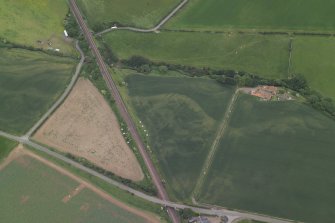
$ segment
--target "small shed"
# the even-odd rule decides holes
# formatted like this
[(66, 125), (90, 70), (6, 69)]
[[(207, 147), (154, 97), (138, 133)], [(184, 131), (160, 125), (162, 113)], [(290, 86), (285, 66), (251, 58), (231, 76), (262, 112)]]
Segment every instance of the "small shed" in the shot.
[(64, 33), (65, 37), (68, 37), (68, 34), (66, 30), (64, 30)]

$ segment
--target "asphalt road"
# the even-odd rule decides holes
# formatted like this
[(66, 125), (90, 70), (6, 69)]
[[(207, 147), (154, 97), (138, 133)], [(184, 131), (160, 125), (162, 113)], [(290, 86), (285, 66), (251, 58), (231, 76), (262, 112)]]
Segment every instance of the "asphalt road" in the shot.
[[(128, 30), (137, 32), (141, 32), (145, 33), (150, 32), (155, 32), (159, 29), (176, 14), (189, 0), (183, 0), (174, 10), (160, 21), (155, 27), (148, 29), (143, 29), (131, 27), (120, 27), (115, 30)], [(97, 35), (102, 35), (109, 32), (110, 32), (116, 29), (110, 28), (108, 28), (110, 29), (107, 29), (98, 33), (95, 34)]]
[(234, 219), (241, 218), (252, 219), (265, 222), (278, 223), (292, 223), (293, 221), (283, 219), (279, 219), (274, 217), (266, 216), (250, 213), (235, 211), (228, 210), (223, 208), (206, 208), (191, 206), (169, 201), (148, 195), (140, 191), (138, 191), (119, 182), (111, 179), (99, 173), (76, 162), (43, 146), (31, 141), (25, 137), (16, 136), (0, 131), (0, 136), (4, 137), (35, 149), (38, 151), (45, 153), (66, 163), (72, 166), (98, 178), (108, 183), (132, 194), (143, 199), (153, 203), (168, 207), (173, 210), (178, 209), (190, 209), (197, 213), (204, 215), (227, 216), (231, 223)]
[(79, 46), (78, 41), (76, 43), (76, 47), (81, 56), (80, 62), (77, 65), (75, 73), (72, 78), (71, 81), (61, 96), (53, 105), (42, 117), (25, 135), (24, 137), (28, 138), (45, 122), (49, 117), (59, 106), (65, 99), (68, 95), (72, 89), (79, 75), (83, 64), (85, 59), (84, 53), (83, 52)]
[[(130, 115), (127, 110), (125, 105), (115, 84), (112, 79), (110, 74), (93, 38), (92, 34), (85, 22), (77, 5), (75, 0), (70, 0), (70, 8), (78, 23), (81, 28), (88, 43), (95, 57), (101, 73), (114, 99), (121, 116), (125, 122), (131, 135), (134, 140), (145, 163), (147, 167), (154, 184), (157, 189), (159, 198), (168, 201), (169, 199), (166, 191), (163, 185), (159, 175), (149, 155), (146, 150), (145, 146), (142, 140)], [(174, 223), (180, 223), (179, 217), (176, 211), (172, 208), (168, 208), (168, 212), (170, 217)]]

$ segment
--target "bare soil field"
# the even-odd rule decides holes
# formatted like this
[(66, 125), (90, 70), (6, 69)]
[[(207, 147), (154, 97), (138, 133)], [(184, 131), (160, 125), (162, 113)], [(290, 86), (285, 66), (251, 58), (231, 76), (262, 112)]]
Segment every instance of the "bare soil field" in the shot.
[(90, 81), (80, 77), (69, 96), (60, 107), (46, 122), (37, 132), (33, 138), (37, 141), (57, 149), (61, 151), (85, 158), (95, 164), (124, 178), (136, 181), (142, 180), (144, 176), (139, 163), (132, 151), (127, 144), (121, 133), (117, 118), (104, 98)]
[[(126, 211), (135, 215), (142, 219), (148, 223), (159, 223), (160, 221), (159, 217), (151, 213), (137, 209), (126, 204), (116, 199), (104, 191), (100, 189), (88, 182), (76, 176), (65, 169), (34, 153), (26, 149), (21, 145), (20, 145), (13, 150), (0, 166), (0, 170), (4, 169), (6, 166), (11, 164), (11, 162), (15, 161), (29, 168), (30, 162), (24, 158), (26, 157), (30, 157), (40, 162), (44, 165), (53, 169), (65, 176), (70, 178), (78, 183), (76, 187), (71, 190), (69, 194), (63, 198), (62, 203), (66, 203), (70, 201), (73, 197), (80, 194), (82, 190), (86, 188), (92, 191), (104, 199)], [(26, 195), (22, 195), (20, 199), (20, 204), (28, 203), (30, 196)], [(80, 208), (80, 210), (87, 208), (83, 204)]]

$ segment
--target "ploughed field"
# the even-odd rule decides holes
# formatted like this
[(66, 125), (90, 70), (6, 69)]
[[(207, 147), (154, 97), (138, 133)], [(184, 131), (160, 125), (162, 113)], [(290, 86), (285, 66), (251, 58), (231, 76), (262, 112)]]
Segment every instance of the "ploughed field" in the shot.
[(83, 78), (79, 78), (71, 93), (62, 105), (58, 109), (44, 124), (37, 132), (34, 136), (35, 140), (66, 153), (70, 153), (76, 156), (85, 158), (96, 165), (121, 177), (135, 181), (141, 181), (144, 177), (141, 167), (134, 154), (126, 142), (121, 132), (117, 118), (107, 102), (102, 95), (89, 80)]
[(114, 1), (106, 0), (100, 0), (96, 1), (86, 0), (77, 0), (78, 4), (87, 19), (90, 26), (93, 30), (97, 31), (101, 31), (105, 28), (110, 28), (114, 23), (123, 25), (130, 26), (145, 28), (152, 28), (176, 6), (180, 1), (178, 0), (112, 0)]
[(22, 148), (18, 148), (9, 156), (10, 162), (5, 166), (0, 166), (0, 195), (2, 199), (0, 201), (1, 214), (0, 218), (1, 222), (26, 223), (45, 222), (56, 223), (71, 222), (122, 223), (134, 222), (145, 223), (154, 223), (159, 222), (157, 217), (130, 207), (106, 194), (106, 193), (87, 184), (62, 169)]
[(155, 62), (164, 62), (172, 64), (176, 64), (187, 65), (197, 67), (209, 67), (217, 69), (229, 69), (237, 71), (243, 71), (265, 77), (274, 78), (283, 78), (287, 77), (288, 62), (289, 56), (289, 36), (274, 36), (227, 34), (197, 33), (187, 32), (167, 32), (163, 31), (159, 33), (138, 33), (127, 31), (117, 31), (104, 35), (106, 41), (120, 59), (126, 59), (134, 55), (141, 55)]
[(252, 31), (257, 30), (275, 31), (288, 30), (296, 30), (304, 32), (316, 31), (319, 32), (334, 32), (335, 24), (335, 15), (333, 11), (335, 4), (334, 0), (321, 0), (317, 1), (313, 0), (283, 0), (279, 1), (275, 0), (205, 0), (191, 0), (183, 11), (181, 12), (166, 25), (167, 28), (176, 29), (211, 30), (248, 30)]
[(334, 148), (335, 142), (334, 136), (335, 128), (335, 122), (313, 109), (296, 101), (284, 102), (262, 102), (250, 96), (242, 95), (235, 106), (235, 110), (230, 121), (229, 127), (224, 135), (219, 148), (204, 184), (199, 198), (200, 202), (212, 204), (285, 218), (307, 222), (333, 222), (335, 215), (333, 208), (333, 201), (335, 197), (333, 190), (335, 186), (334, 172), (335, 168), (334, 158), (335, 152)]
[(214, 139), (216, 131), (223, 117), (226, 108), (234, 91), (233, 87), (225, 87), (212, 80), (201, 78), (173, 77), (149, 76), (137, 74), (131, 74), (125, 78), (128, 88), (128, 96), (123, 90), (123, 96), (132, 111), (140, 120), (139, 127), (155, 157), (157, 158), (159, 170), (160, 170), (167, 187), (177, 199), (189, 199), (192, 191), (195, 185), (194, 183), (199, 175), (211, 144)]
[(14, 49), (0, 48), (0, 99), (1, 103), (0, 110), (0, 130), (6, 131), (17, 134), (24, 134), (40, 118), (62, 93), (70, 79), (74, 71), (75, 61), (72, 59), (48, 55), (44, 53), (19, 49)]

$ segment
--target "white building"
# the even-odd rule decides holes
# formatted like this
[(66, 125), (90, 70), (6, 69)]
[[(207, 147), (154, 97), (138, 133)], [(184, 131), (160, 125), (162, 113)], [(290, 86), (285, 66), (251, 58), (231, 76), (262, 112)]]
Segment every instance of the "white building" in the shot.
[(66, 30), (64, 30), (64, 33), (65, 37), (68, 37), (68, 34)]

